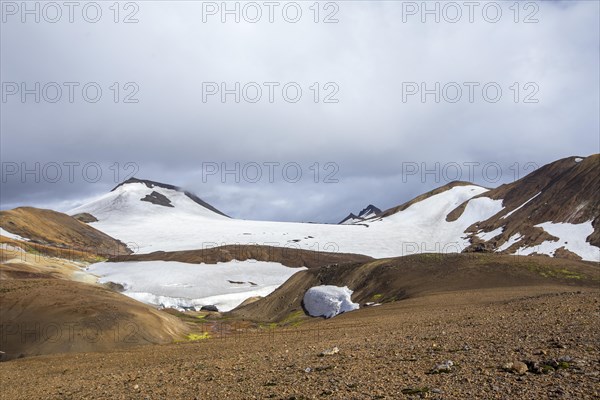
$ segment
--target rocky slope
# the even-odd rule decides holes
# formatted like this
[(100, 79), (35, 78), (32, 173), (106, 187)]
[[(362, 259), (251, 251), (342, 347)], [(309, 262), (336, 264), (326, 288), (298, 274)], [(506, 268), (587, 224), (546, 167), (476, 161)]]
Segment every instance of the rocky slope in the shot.
[(83, 252), (97, 255), (108, 256), (127, 254), (131, 252), (125, 244), (90, 226), (68, 215), (50, 210), (27, 207), (20, 207), (12, 210), (0, 211), (0, 227), (10, 233), (27, 239), (34, 244)]
[[(542, 253), (553, 245), (556, 249), (550, 252), (553, 256), (580, 258), (568, 243), (552, 243), (560, 240), (564, 242), (577, 240), (571, 234), (561, 238), (551, 232), (553, 227), (558, 233), (562, 227), (589, 225), (587, 234), (580, 239), (594, 246), (600, 247), (600, 155), (596, 154), (585, 158), (569, 157), (544, 166), (515, 182), (498, 187), (478, 196), (502, 201), (503, 210), (490, 218), (476, 223), (466, 230), (471, 236), (472, 245), (468, 251), (485, 250), (513, 253), (526, 248), (540, 249)], [(451, 221), (459, 217), (468, 202), (467, 201), (447, 216), (447, 220)], [(486, 240), (477, 236), (486, 236)], [(595, 251), (600, 255), (600, 248)], [(485, 235), (491, 232), (496, 234)]]
[(359, 223), (365, 220), (372, 218), (378, 217), (382, 212), (379, 208), (371, 204), (370, 204), (359, 212), (358, 215), (351, 213), (338, 224), (350, 224)]

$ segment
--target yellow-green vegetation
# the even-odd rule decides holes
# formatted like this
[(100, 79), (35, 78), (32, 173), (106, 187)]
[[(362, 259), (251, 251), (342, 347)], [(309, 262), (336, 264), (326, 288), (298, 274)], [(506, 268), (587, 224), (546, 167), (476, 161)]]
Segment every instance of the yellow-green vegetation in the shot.
[(566, 369), (570, 368), (570, 363), (562, 361), (558, 363), (558, 369)]
[(278, 325), (277, 323), (273, 322), (271, 323), (260, 323), (258, 324), (258, 328), (263, 329), (275, 329)]
[(298, 310), (289, 314), (281, 321), (279, 325), (284, 326), (290, 326), (295, 327), (300, 325), (304, 320), (304, 313), (302, 310)]
[(571, 279), (576, 279), (578, 280), (586, 278), (586, 276), (582, 274), (570, 270), (566, 268), (559, 269), (555, 269), (547, 266), (543, 266), (532, 262), (522, 264), (525, 268), (546, 278)]
[(210, 338), (210, 334), (207, 332), (203, 332), (202, 334), (192, 333), (188, 334), (185, 338), (189, 341), (195, 341), (208, 339)]
[(425, 387), (421, 388), (408, 388), (402, 389), (401, 393), (408, 395), (414, 395), (427, 393), (431, 390), (429, 388)]
[(420, 253), (419, 255), (418, 253), (418, 258), (424, 260), (432, 260), (430, 259), (436, 260), (440, 259), (440, 258), (448, 256), (448, 254), (440, 253)]
[(562, 269), (558, 271), (559, 273), (564, 275), (565, 278), (570, 279), (581, 279), (585, 277), (585, 276), (576, 272), (568, 270), (569, 269)]

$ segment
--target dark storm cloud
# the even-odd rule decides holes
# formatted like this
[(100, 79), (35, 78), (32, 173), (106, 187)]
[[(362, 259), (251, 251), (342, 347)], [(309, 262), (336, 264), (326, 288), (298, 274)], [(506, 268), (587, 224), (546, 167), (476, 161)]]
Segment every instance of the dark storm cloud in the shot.
[[(20, 16), (3, 14), (1, 64), (4, 96), (9, 83), (57, 82), (64, 89), (61, 101), (36, 103), (30, 94), (22, 104), (17, 93), (1, 104), (2, 208), (28, 204), (68, 210), (72, 205), (111, 189), (132, 171), (139, 177), (185, 186), (233, 217), (334, 222), (370, 203), (385, 209), (447, 182), (454, 174), (450, 163), (460, 165), (462, 177), (490, 187), (516, 179), (529, 167), (574, 154), (585, 155), (598, 151), (598, 3), (583, 1), (566, 3), (538, 2), (537, 23), (521, 23), (531, 10), (521, 10), (518, 24), (507, 5), (499, 22), (489, 23), (476, 13), (474, 23), (420, 22), (420, 15), (402, 15), (404, 2), (339, 2), (338, 24), (314, 23), (307, 2), (302, 20), (294, 25), (276, 17), (275, 23), (221, 23), (218, 15), (202, 22), (203, 2), (138, 2), (137, 24), (114, 23), (112, 11), (103, 3), (103, 17), (97, 24), (88, 23), (76, 14), (74, 23), (20, 22)], [(264, 98), (254, 104), (245, 101), (221, 103), (215, 95), (202, 102), (203, 82), (261, 83)], [(403, 102), (402, 89), (405, 82), (458, 83), (465, 92), (460, 102), (436, 101), (430, 94), (422, 104), (418, 94)], [(270, 104), (262, 82), (298, 82), (304, 95), (298, 103), (288, 103), (279, 95)], [(478, 97), (468, 102), (464, 82), (495, 83), (504, 90), (501, 100), (494, 104)], [(237, 162), (242, 170), (252, 162), (263, 166), (263, 178), (254, 184), (230, 175), (221, 176), (222, 167), (234, 170)], [(81, 87), (93, 81), (102, 89), (102, 98), (95, 104), (82, 99)], [(303, 175), (296, 183), (280, 171), (288, 163), (300, 164)], [(327, 81), (338, 85), (337, 103), (323, 103)], [(264, 163), (280, 163), (274, 181), (266, 180)], [(335, 182), (323, 182), (327, 162), (336, 164)], [(77, 82), (73, 104), (68, 101), (64, 82)], [(21, 177), (23, 167), (34, 170), (39, 162), (39, 183), (32, 174)], [(313, 101), (312, 83), (320, 83), (319, 103)], [(218, 164), (219, 173), (203, 177), (202, 170)], [(61, 178), (55, 181), (51, 162), (61, 166)], [(500, 180), (490, 179), (496, 164), (502, 168)], [(523, 103), (524, 98), (533, 92), (537, 103)], [(64, 165), (76, 165), (73, 179), (66, 179), (70, 169)], [(515, 81), (520, 92), (517, 104), (513, 101)], [(479, 162), (470, 178), (468, 162)], [(128, 94), (138, 103), (123, 103)], [(120, 21), (132, 10), (120, 10)], [(320, 173), (315, 184), (315, 162)], [(120, 90), (114, 103), (116, 81)]]

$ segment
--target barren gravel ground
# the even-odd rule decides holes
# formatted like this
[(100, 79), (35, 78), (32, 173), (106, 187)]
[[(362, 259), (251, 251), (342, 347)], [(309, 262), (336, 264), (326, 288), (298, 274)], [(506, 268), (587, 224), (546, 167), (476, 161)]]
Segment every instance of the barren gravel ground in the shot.
[[(119, 352), (70, 354), (26, 358), (0, 364), (1, 399), (288, 399), (393, 399), (412, 398), (465, 399), (539, 399), (543, 398), (590, 399), (600, 397), (600, 350), (599, 321), (600, 291), (559, 287), (510, 288), (439, 294), (361, 310), (328, 320), (312, 320), (294, 328), (277, 328), (270, 334), (245, 334), (162, 346), (145, 346)], [(504, 364), (514, 361), (538, 362), (545, 373), (527, 372), (521, 375), (501, 369)], [(428, 374), (433, 366), (449, 360), (454, 364), (448, 373)], [(319, 356), (321, 351), (339, 347), (338, 354)]]

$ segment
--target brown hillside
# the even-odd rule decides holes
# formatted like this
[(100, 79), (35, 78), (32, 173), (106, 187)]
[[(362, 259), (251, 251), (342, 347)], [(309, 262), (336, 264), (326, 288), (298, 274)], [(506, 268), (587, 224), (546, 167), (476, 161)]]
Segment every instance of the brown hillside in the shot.
[(69, 249), (105, 256), (111, 256), (130, 253), (131, 251), (121, 242), (78, 220), (65, 214), (50, 210), (27, 207), (21, 207), (6, 211), (0, 211), (0, 226), (7, 231), (29, 239), (37, 244)]
[(115, 262), (128, 261), (153, 261), (157, 260), (170, 261), (176, 261), (196, 264), (201, 263), (209, 263), (226, 262), (234, 260), (241, 261), (251, 259), (262, 261), (278, 262), (289, 267), (298, 267), (317, 268), (321, 266), (336, 263), (359, 262), (367, 262), (373, 260), (372, 257), (356, 254), (321, 252), (299, 249), (257, 245), (228, 245), (208, 249), (168, 252), (161, 251), (137, 255), (133, 254), (116, 257), (110, 260)]
[(3, 330), (0, 346), (3, 360), (35, 355), (69, 352), (103, 351), (155, 343), (170, 343), (184, 335), (187, 329), (178, 319), (120, 294), (99, 286), (59, 279), (35, 279), (43, 276), (26, 276), (22, 273), (19, 277), (24, 279), (0, 279), (0, 324)]
[(565, 285), (597, 287), (600, 282), (600, 269), (594, 263), (553, 259), (546, 257), (525, 257), (473, 253), (449, 255), (424, 254), (371, 261), (372, 262), (334, 265), (300, 272), (296, 274), (270, 295), (258, 301), (231, 311), (233, 315), (252, 320), (265, 321), (280, 321), (296, 311), (302, 310), (301, 301), (307, 289), (313, 286), (320, 285), (348, 286), (354, 292), (352, 300), (361, 304), (368, 302), (387, 302), (423, 296), (427, 294), (492, 288), (549, 285)]
[[(470, 227), (467, 231), (474, 233), (480, 230), (487, 232), (503, 227), (503, 233), (486, 244), (474, 237), (471, 250), (484, 248), (490, 250), (502, 245), (511, 236), (517, 233), (523, 235), (523, 239), (506, 250), (512, 252), (525, 245), (530, 246), (537, 245), (546, 240), (556, 240), (540, 228), (534, 228), (535, 225), (545, 222), (583, 223), (591, 220), (595, 231), (586, 239), (593, 245), (600, 247), (600, 165), (600, 154), (595, 154), (576, 163), (576, 157), (565, 158), (546, 165), (512, 183), (503, 185), (477, 196), (503, 200), (504, 210), (487, 220)], [(448, 215), (447, 220), (455, 220), (464, 212), (467, 201)], [(561, 252), (565, 256), (571, 256), (566, 252)]]

